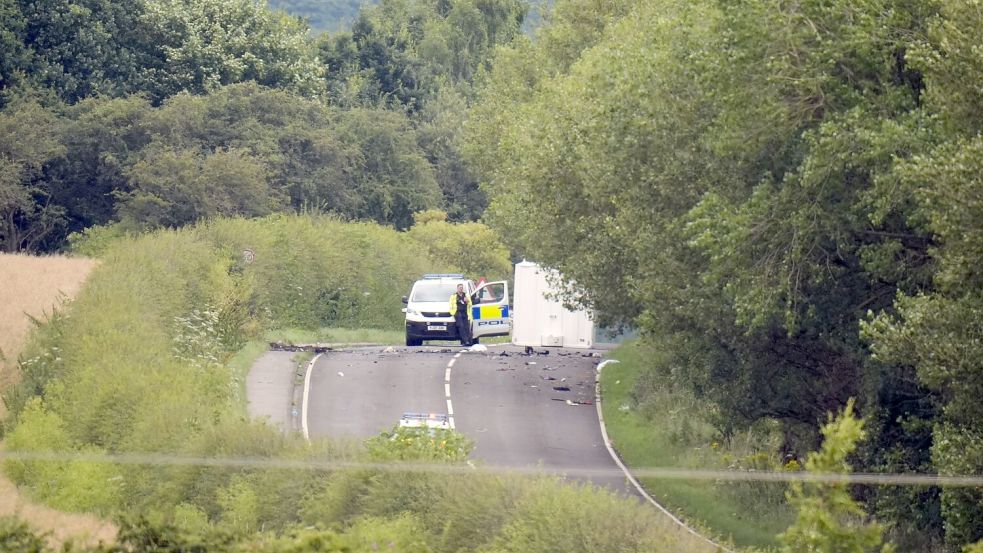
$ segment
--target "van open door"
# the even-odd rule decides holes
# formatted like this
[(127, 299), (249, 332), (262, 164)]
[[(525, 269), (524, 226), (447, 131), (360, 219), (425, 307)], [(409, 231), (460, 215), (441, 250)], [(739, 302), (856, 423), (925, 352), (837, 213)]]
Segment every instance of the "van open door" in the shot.
[(506, 336), (510, 334), (512, 321), (509, 303), (508, 285), (506, 281), (484, 283), (478, 287), (472, 296), (472, 337), (476, 338), (496, 336)]

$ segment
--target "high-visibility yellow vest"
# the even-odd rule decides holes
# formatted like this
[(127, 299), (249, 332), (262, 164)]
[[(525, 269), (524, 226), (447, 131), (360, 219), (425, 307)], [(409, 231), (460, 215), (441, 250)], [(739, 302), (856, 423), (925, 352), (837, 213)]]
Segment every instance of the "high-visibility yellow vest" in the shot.
[[(450, 302), (450, 307), (449, 309), (451, 316), (455, 316), (457, 312), (457, 294), (455, 293), (450, 296), (449, 304)], [(472, 321), (472, 303), (470, 295), (466, 295), (467, 301), (467, 311), (468, 319)]]

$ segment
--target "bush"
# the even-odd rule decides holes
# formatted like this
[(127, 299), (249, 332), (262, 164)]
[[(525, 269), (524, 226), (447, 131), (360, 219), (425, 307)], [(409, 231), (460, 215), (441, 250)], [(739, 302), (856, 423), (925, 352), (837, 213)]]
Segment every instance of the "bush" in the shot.
[(7, 553), (43, 553), (48, 551), (47, 545), (42, 537), (34, 533), (27, 524), (15, 518), (9, 517), (0, 517), (0, 551)]
[(452, 430), (402, 427), (396, 426), (390, 431), (384, 432), (366, 441), (366, 445), (370, 458), (381, 461), (434, 461), (449, 462), (465, 460), (473, 447), (473, 441), (463, 435)]
[(651, 553), (690, 550), (678, 540), (679, 534), (670, 529), (666, 519), (657, 519), (653, 511), (640, 509), (640, 505), (625, 501), (608, 491), (570, 485), (560, 485), (551, 481), (540, 481), (520, 502), (510, 521), (502, 530), (492, 545), (482, 550), (488, 553), (501, 553), (510, 552), (523, 553), (581, 551), (609, 551)]

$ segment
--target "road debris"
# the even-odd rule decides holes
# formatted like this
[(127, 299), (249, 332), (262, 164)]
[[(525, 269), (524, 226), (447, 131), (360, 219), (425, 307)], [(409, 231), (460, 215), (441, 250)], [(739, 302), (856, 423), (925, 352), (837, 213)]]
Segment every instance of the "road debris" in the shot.
[(554, 385), (553, 390), (563, 392), (567, 392), (571, 391), (569, 387), (565, 386), (555, 386)]
[(342, 371), (338, 371), (337, 374), (340, 377), (344, 377), (344, 373)]
[(568, 405), (593, 405), (593, 401), (587, 400), (573, 400), (562, 398), (551, 398), (552, 401), (562, 402)]
[(269, 343), (269, 349), (272, 351), (280, 351), (301, 352), (301, 351), (317, 353), (325, 353), (329, 351), (333, 351), (334, 348), (321, 344), (295, 344), (287, 342), (278, 341)]
[(529, 366), (530, 365), (536, 365), (536, 362), (534, 362), (528, 361), (530, 362), (526, 362), (525, 365)]
[(488, 347), (482, 344), (473, 344), (469, 349), (469, 351), (474, 352), (484, 352), (488, 351)]

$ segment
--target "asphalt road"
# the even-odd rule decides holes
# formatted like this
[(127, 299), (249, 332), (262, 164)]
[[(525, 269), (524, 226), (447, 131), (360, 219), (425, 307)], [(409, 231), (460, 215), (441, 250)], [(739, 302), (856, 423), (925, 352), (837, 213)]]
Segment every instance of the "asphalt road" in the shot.
[(550, 348), (548, 355), (524, 355), (521, 347), (491, 347), (485, 353), (469, 352), (458, 355), (459, 349), (427, 346), (416, 348), (366, 348), (323, 354), (312, 369), (308, 406), (308, 428), (311, 437), (370, 437), (397, 424), (403, 412), (453, 413), (455, 427), (477, 443), (471, 457), (488, 466), (518, 468), (543, 467), (563, 473), (601, 469), (612, 472), (588, 477), (595, 483), (619, 491), (630, 493), (603, 443), (594, 402), (594, 367), (601, 359), (582, 350)]

